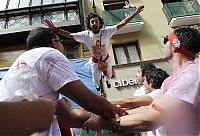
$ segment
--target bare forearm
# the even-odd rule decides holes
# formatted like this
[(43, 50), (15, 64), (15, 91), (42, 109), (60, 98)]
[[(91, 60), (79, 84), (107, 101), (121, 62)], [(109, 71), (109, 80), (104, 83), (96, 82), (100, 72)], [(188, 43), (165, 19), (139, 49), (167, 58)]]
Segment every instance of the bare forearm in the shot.
[(161, 116), (159, 112), (152, 110), (152, 108), (150, 107), (146, 107), (145, 106), (146, 110), (143, 110), (142, 114), (141, 112), (139, 113), (135, 112), (135, 114), (127, 115), (121, 117), (120, 120), (120, 125), (123, 130), (129, 132), (131, 132), (146, 131), (154, 129), (159, 126), (160, 122), (160, 120)]
[(137, 107), (150, 105), (153, 100), (150, 96), (146, 95), (142, 96), (134, 96), (129, 98), (125, 98), (117, 99), (110, 100), (111, 103), (117, 105), (117, 104), (124, 108), (129, 108), (129, 109), (133, 108), (137, 108)]
[(132, 20), (137, 14), (137, 12), (132, 13), (130, 16), (129, 16), (122, 20), (117, 26), (117, 30), (118, 30), (124, 26)]
[(125, 98), (113, 99), (109, 100), (112, 104), (117, 105), (119, 105), (123, 108), (130, 108), (135, 107), (133, 101), (134, 103), (134, 99), (137, 97), (133, 97), (129, 98)]
[(64, 30), (56, 27), (54, 30), (54, 32), (55, 32), (67, 38), (74, 39), (70, 32)]
[(61, 98), (63, 99), (60, 99), (57, 105), (56, 114), (56, 115), (66, 123), (73, 127), (81, 127), (88, 118), (90, 118), (90, 113), (89, 113), (84, 110), (80, 108), (74, 108), (69, 105), (70, 104), (65, 101), (65, 98)]
[(72, 113), (71, 114), (75, 116), (72, 117), (71, 115), (73, 122), (68, 124), (72, 127), (78, 127), (78, 128), (82, 127), (83, 124), (91, 117), (91, 113), (84, 111), (86, 110), (80, 109), (73, 109)]

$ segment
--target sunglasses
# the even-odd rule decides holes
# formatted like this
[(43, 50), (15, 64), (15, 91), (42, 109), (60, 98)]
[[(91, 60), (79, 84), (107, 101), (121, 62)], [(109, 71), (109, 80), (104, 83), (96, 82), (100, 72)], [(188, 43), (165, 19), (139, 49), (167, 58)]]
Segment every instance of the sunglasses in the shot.
[(168, 41), (168, 36), (164, 36), (166, 37), (163, 37), (163, 44), (165, 45), (169, 40)]

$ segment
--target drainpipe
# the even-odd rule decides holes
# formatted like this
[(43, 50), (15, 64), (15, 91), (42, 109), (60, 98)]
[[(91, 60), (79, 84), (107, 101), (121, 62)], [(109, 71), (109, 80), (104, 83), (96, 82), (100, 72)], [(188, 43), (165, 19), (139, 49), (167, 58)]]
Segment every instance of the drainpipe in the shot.
[(98, 13), (96, 11), (95, 0), (93, 0), (93, 7), (92, 8), (94, 9), (94, 13)]

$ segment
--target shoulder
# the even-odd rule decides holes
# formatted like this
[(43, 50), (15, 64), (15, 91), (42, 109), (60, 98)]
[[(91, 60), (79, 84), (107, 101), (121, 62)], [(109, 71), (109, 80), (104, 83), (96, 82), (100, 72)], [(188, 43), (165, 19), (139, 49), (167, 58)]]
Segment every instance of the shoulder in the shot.
[(68, 62), (69, 61), (65, 55), (58, 50), (56, 49), (50, 48), (52, 49), (48, 49), (45, 53), (44, 52), (39, 61), (53, 63), (55, 63), (59, 61)]

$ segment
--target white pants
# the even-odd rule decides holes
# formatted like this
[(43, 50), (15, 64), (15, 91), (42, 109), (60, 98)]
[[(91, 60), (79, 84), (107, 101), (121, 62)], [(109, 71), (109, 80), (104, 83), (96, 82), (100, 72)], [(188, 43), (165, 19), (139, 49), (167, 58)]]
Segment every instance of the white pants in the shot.
[[(93, 82), (94, 84), (98, 84), (99, 86), (101, 78), (102, 74), (102, 71), (99, 71), (98, 66), (98, 64), (93, 62), (91, 57), (89, 61), (90, 62), (92, 66), (91, 70), (92, 68)], [(110, 57), (104, 62), (107, 62), (108, 66), (107, 71), (107, 75), (106, 80), (110, 80), (112, 76), (112, 65)]]

